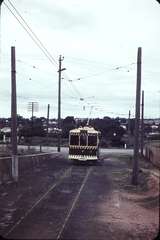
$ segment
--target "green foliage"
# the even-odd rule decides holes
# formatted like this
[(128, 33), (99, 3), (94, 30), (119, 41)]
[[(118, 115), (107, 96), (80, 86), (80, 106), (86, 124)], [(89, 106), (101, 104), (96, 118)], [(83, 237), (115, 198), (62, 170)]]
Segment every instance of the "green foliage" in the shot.
[(0, 140), (3, 140), (3, 137), (4, 133), (0, 132)]
[(22, 137), (20, 136), (29, 137), (37, 136), (41, 137), (45, 136), (45, 132), (43, 126), (42, 120), (39, 118), (34, 118), (32, 122), (32, 120), (30, 121), (25, 121), (25, 125), (23, 126), (22, 127), (19, 132), (19, 136)]
[(99, 118), (91, 120), (91, 125), (96, 129), (100, 131), (101, 131), (101, 133), (103, 141), (103, 145), (108, 142), (109, 144), (109, 142), (114, 146), (118, 146), (123, 145), (123, 143), (121, 139), (125, 132), (124, 127), (123, 129), (120, 125), (119, 119), (112, 119), (108, 117), (103, 118), (105, 119), (99, 119)]
[(75, 122), (74, 117), (70, 116), (72, 117), (69, 116), (65, 118), (62, 123), (62, 137), (64, 138), (68, 138), (69, 134), (69, 132), (70, 130), (75, 128), (76, 126), (75, 127)]

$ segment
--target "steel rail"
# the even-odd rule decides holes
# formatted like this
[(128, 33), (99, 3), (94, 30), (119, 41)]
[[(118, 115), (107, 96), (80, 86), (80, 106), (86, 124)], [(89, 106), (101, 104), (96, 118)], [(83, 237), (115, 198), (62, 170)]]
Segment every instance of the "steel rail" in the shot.
[(60, 178), (51, 186), (49, 188), (37, 201), (33, 204), (31, 208), (27, 209), (29, 210), (27, 211), (26, 212), (12, 227), (8, 232), (4, 234), (4, 237), (7, 237), (20, 223), (21, 225), (21, 223), (31, 212), (43, 199), (44, 201), (44, 199), (55, 187), (59, 185), (64, 178), (69, 175), (73, 167), (74, 166), (68, 168), (68, 169), (64, 171), (63, 175), (60, 175)]
[(58, 240), (62, 238), (61, 237), (67, 223), (68, 222), (71, 215), (75, 206), (79, 199), (81, 193), (84, 188), (85, 185), (91, 172), (93, 168), (94, 167), (90, 167), (87, 172), (84, 178), (80, 188), (76, 196), (73, 201), (72, 205), (68, 212), (68, 214), (67, 214), (63, 224), (58, 234), (56, 239)]

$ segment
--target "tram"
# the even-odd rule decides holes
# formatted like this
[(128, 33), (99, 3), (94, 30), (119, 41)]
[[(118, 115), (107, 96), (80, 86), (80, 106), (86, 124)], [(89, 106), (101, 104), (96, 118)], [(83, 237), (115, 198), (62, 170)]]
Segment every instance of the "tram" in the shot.
[(69, 136), (69, 157), (68, 155), (69, 160), (74, 160), (83, 161), (92, 160), (97, 161), (99, 158), (99, 149), (100, 135), (100, 131), (95, 130), (93, 127), (87, 126), (83, 126), (85, 127), (81, 127), (71, 130), (70, 129)]

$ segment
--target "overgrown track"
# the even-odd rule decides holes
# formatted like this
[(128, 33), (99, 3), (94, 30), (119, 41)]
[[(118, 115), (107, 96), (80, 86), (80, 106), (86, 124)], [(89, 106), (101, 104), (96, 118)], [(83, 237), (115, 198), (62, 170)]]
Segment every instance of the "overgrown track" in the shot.
[(14, 224), (9, 231), (5, 233), (4, 237), (14, 238), (18, 239), (19, 238), (40, 238), (44, 239), (49, 238), (56, 239), (60, 239), (62, 234), (71, 215), (82, 192), (93, 169), (93, 166), (71, 166), (66, 169), (59, 175), (57, 180), (35, 201), (30, 208), (28, 208), (24, 215), (16, 222)]

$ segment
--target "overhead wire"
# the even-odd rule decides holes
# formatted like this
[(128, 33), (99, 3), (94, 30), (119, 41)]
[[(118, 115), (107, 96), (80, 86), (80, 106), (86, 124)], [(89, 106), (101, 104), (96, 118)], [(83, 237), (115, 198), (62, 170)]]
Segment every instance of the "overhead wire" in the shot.
[[(10, 0), (8, 0), (9, 3), (12, 7), (16, 13), (19, 17), (20, 18), (18, 18), (8, 5), (4, 2), (5, 5), (11, 13), (16, 19), (27, 33), (31, 38), (34, 42), (41, 50), (52, 64), (57, 67), (57, 65), (58, 65), (56, 61), (44, 45), (33, 31), (22, 16), (21, 15)], [(76, 93), (79, 97), (79, 99), (83, 99), (84, 101), (86, 100), (82, 95), (80, 92), (73, 83), (74, 82), (69, 80), (70, 78), (65, 74), (64, 74), (67, 79), (67, 81), (71, 83), (72, 88)], [(120, 70), (118, 69), (122, 68), (126, 66), (120, 66), (112, 69), (108, 69), (105, 71), (98, 73), (93, 74), (88, 76), (78, 78), (81, 79), (97, 76), (104, 73), (109, 70)], [(21, 18), (22, 22), (20, 20)], [(133, 62), (132, 64), (134, 64)]]
[(59, 64), (57, 62), (47, 49), (35, 33), (28, 24), (19, 12), (15, 7), (11, 1), (9, 0), (8, 1), (13, 8), (17, 14), (22, 20), (25, 24), (36, 39), (46, 52), (48, 55), (53, 61), (57, 66)]
[[(18, 11), (10, 0), (8, 0), (8, 1), (13, 8), (17, 14), (25, 24), (32, 34), (31, 36), (31, 34), (30, 34), (24, 25), (22, 25), (22, 24), (19, 20), (15, 15), (11, 9), (10, 9), (6, 3), (5, 4), (9, 10), (16, 18), (21, 25), (27, 32), (30, 36), (34, 42), (37, 44), (37, 43), (38, 42), (38, 45), (46, 56), (46, 52), (47, 54), (47, 59), (49, 55), (49, 60), (53, 61), (57, 66), (57, 62), (56, 61), (48, 51), (44, 45), (39, 39), (37, 36), (30, 27), (25, 20)], [(81, 95), (79, 91), (75, 86), (71, 80), (72, 89), (73, 88), (75, 92), (79, 95), (80, 98), (81, 96)], [(103, 72), (90, 75), (85, 77), (81, 77), (80, 79), (82, 79), (99, 75), (104, 73), (107, 71), (103, 71)], [(113, 70), (116, 70), (125, 66), (119, 66), (121, 67), (117, 67)], [(32, 35), (35, 37), (35, 39), (33, 39)], [(36, 42), (37, 41), (36, 43), (35, 40), (36, 38)], [(44, 52), (45, 49), (45, 54)], [(43, 47), (43, 51), (42, 49)]]
[(74, 82), (70, 81), (71, 78), (67, 75), (69, 74), (63, 73), (64, 80), (68, 81), (71, 85), (74, 90), (81, 99), (82, 95), (80, 92), (73, 83)]
[[(25, 20), (18, 11), (10, 0), (8, 0), (8, 1), (16, 13), (19, 17), (20, 18), (18, 18), (8, 5), (4, 2), (5, 5), (11, 13), (16, 19), (27, 33), (31, 38), (34, 42), (41, 50), (52, 64), (55, 66), (55, 64), (58, 65), (56, 61), (49, 52), (44, 45), (39, 39), (37, 36), (30, 27)], [(77, 93), (80, 98), (81, 96), (81, 95), (79, 91), (77, 89), (73, 84), (71, 84), (73, 89)], [(23, 23), (19, 20), (21, 19), (23, 22)]]
[[(119, 70), (119, 69), (128, 67), (128, 66), (136, 64), (137, 63), (132, 63), (130, 64), (119, 66), (112, 68), (108, 68), (107, 70), (100, 73), (92, 74), (88, 76), (84, 77), (80, 77), (76, 79), (73, 80), (77, 80), (78, 80), (91, 77), (96, 76), (97, 76), (104, 73), (108, 71)], [(83, 104), (84, 106), (83, 107), (85, 111), (87, 104), (90, 104), (88, 103), (90, 102), (86, 101), (86, 97), (82, 97), (82, 96), (79, 91), (80, 90), (77, 90), (73, 82), (73, 81), (72, 79), (71, 81), (67, 75), (68, 80), (72, 85), (72, 86), (74, 89), (78, 94), (81, 100), (82, 99), (84, 100), (84, 104)], [(95, 109), (95, 104), (92, 104), (94, 109)]]
[[(47, 49), (47, 52), (45, 47), (41, 47), (44, 46), (39, 39), (39, 42), (38, 39), (37, 41), (38, 37), (37, 38), (35, 37), (36, 35), (31, 32), (33, 31), (29, 30), (32, 31), (30, 32), (27, 30), (31, 28), (29, 28), (27, 23), (26, 27), (15, 14), (8, 5), (4, 2), (4, 4), (10, 12), (16, 19), (22, 27), (34, 42), (41, 50), (43, 53), (52, 64), (53, 65), (57, 67), (57, 64), (54, 59), (50, 54), (47, 53), (49, 53)], [(20, 16), (19, 17), (22, 19)]]
[[(74, 100), (80, 100), (79, 93), (78, 96), (79, 97), (72, 97), (74, 96), (75, 92), (77, 95), (76, 88), (75, 90), (74, 85), (72, 89), (71, 87), (70, 90), (72, 90), (72, 96), (69, 95), (65, 93), (64, 98), (65, 96), (67, 97), (73, 100), (73, 99), (74, 98)], [(39, 71), (39, 67), (38, 67), (34, 65), (32, 65), (20, 59), (17, 59), (17, 62), (22, 63), (26, 66), (27, 66), (34, 69), (34, 70)], [(27, 81), (30, 80), (30, 84), (31, 83), (35, 85), (39, 85), (40, 84), (36, 81), (34, 81), (34, 77), (29, 77), (28, 75), (27, 80)], [(42, 82), (39, 87), (43, 88), (44, 87), (48, 87), (48, 86), (47, 82)], [(71, 86), (71, 84), (67, 81), (66, 81), (68, 85), (66, 86)], [(19, 72), (16, 73), (22, 77), (22, 74)], [(24, 98), (22, 96), (20, 98), (26, 99), (25, 95)], [(62, 79), (63, 81), (63, 78)]]
[(109, 71), (118, 70), (122, 68), (125, 68), (131, 65), (135, 64), (136, 63), (132, 63), (127, 65), (122, 66), (118, 66), (113, 68), (109, 68), (104, 71), (103, 71), (96, 73), (91, 74), (83, 77), (84, 76), (78, 78), (80, 79), (84, 79), (97, 76), (102, 75), (107, 72)]

